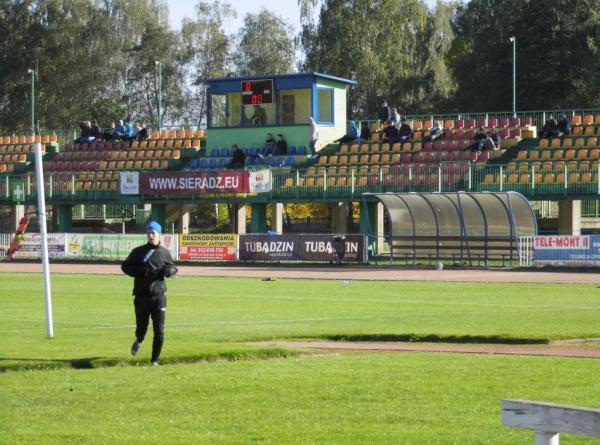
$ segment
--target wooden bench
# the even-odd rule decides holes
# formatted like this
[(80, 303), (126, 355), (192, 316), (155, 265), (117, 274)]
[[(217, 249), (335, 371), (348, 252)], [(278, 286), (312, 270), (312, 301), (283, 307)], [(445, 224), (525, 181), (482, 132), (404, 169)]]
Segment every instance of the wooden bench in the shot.
[(517, 400), (502, 400), (502, 423), (507, 426), (529, 429), (535, 431), (535, 445), (559, 445), (559, 433), (578, 435), (592, 437), (600, 437), (600, 410), (560, 405), (535, 401)]

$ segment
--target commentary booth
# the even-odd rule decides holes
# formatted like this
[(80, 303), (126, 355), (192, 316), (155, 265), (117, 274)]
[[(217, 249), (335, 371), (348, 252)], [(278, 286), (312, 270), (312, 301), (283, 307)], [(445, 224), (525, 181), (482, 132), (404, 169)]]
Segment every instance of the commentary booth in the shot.
[(313, 116), (318, 128), (319, 136), (317, 149), (346, 134), (346, 89), (348, 85), (356, 85), (354, 81), (319, 73), (301, 73), (255, 77), (215, 78), (207, 80), (208, 90), (208, 118), (207, 149), (224, 148), (236, 144), (241, 147), (263, 147), (267, 133), (272, 133), (274, 137), (281, 132), (290, 146), (309, 148), (309, 117)]

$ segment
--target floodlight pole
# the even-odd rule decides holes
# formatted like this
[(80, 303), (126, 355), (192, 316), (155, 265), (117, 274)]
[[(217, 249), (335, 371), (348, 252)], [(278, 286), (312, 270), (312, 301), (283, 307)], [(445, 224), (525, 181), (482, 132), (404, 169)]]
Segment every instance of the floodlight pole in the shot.
[(162, 129), (162, 65), (160, 61), (155, 61), (155, 64), (157, 71), (158, 95), (157, 93), (158, 109), (158, 121), (159, 131), (163, 130)]
[(41, 144), (36, 142), (35, 147), (35, 157), (36, 179), (38, 202), (38, 215), (41, 239), (41, 252), (44, 278), (45, 298), (45, 309), (47, 329), (47, 338), (54, 338), (53, 325), (51, 291), (48, 252), (45, 199), (44, 190), (44, 180), (42, 163)]
[(30, 116), (31, 120), (31, 134), (34, 135), (35, 133), (35, 114), (34, 116), (35, 110), (35, 70), (33, 69), (28, 69), (28, 72), (31, 76), (31, 102), (30, 100), (31, 106)]
[(516, 117), (516, 38), (517, 37), (513, 36), (509, 38), (509, 40), (512, 44), (513, 48), (513, 117)]

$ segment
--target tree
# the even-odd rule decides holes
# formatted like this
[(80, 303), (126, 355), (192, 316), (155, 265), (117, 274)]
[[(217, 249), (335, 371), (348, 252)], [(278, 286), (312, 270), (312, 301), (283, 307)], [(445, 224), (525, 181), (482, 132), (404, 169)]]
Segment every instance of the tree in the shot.
[[(350, 89), (348, 99), (349, 113), (359, 118), (374, 116), (382, 98), (404, 111), (416, 112), (431, 109), (436, 100), (447, 97), (453, 90), (452, 76), (445, 68), (445, 60), (452, 38), (449, 9), (438, 5), (439, 13), (432, 16), (424, 2), (419, 0), (323, 0), (317, 25), (308, 21), (303, 25), (301, 39), (306, 55), (303, 68), (308, 71), (318, 71), (356, 80), (359, 85)], [(314, 1), (306, 0), (308, 4), (315, 5)]]
[(545, 2), (536, 2), (525, 0), (473, 0), (458, 7), (454, 23), (456, 37), (451, 54), (450, 65), (456, 76), (459, 86), (454, 102), (459, 109), (476, 111), (507, 110), (512, 109), (512, 45), (507, 39), (514, 35), (517, 39), (517, 108), (521, 110), (597, 106), (600, 101), (600, 58), (598, 53), (600, 46), (600, 0), (570, 2), (562, 0), (549, 0)]
[(244, 21), (244, 25), (238, 34), (238, 43), (233, 56), (238, 75), (246, 76), (289, 73), (293, 71), (295, 56), (295, 48), (292, 27), (282, 18), (264, 9), (257, 14), (246, 14)]
[(222, 3), (218, 0), (214, 2), (199, 2), (196, 6), (196, 20), (186, 20), (182, 26), (183, 54), (184, 59), (189, 68), (188, 77), (195, 90), (188, 93), (185, 119), (191, 123), (199, 126), (206, 120), (207, 100), (206, 83), (207, 79), (226, 76), (230, 70), (230, 49), (232, 41), (232, 37), (226, 34), (223, 28), (224, 21), (236, 16), (235, 12), (227, 2)]

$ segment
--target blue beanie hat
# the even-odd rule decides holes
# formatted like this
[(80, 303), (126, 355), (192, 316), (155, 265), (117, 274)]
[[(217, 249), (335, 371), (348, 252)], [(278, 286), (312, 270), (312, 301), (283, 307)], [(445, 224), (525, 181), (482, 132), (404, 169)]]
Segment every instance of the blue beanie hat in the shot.
[(158, 222), (154, 221), (150, 221), (146, 226), (146, 232), (154, 231), (158, 233), (159, 234), (161, 234), (162, 230), (161, 226)]

